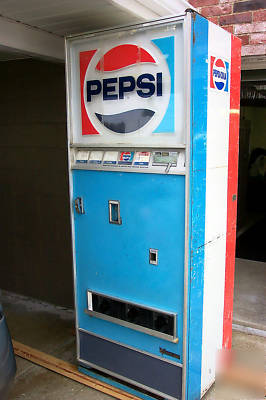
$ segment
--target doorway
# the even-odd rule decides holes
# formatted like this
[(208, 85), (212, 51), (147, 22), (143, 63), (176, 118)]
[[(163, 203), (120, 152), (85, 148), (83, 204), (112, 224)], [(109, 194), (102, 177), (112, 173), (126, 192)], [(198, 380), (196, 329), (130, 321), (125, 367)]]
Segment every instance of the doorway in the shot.
[(239, 148), (239, 170), (238, 193), (238, 208), (236, 254), (235, 290), (234, 309), (234, 324), (244, 326), (260, 330), (266, 331), (265, 313), (266, 305), (265, 301), (266, 263), (266, 247), (265, 243), (266, 223), (266, 109), (266, 70), (253, 70), (251, 71), (242, 71), (241, 96), (240, 119)]

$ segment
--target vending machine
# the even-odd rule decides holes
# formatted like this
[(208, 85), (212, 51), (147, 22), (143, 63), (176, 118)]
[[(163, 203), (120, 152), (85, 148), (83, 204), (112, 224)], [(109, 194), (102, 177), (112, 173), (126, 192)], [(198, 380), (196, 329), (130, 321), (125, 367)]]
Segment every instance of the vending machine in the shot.
[(240, 41), (229, 33), (188, 9), (183, 15), (140, 24), (71, 36), (66, 39), (70, 190), (72, 222), (77, 345), (77, 357), (80, 370), (145, 399), (154, 398), (198, 400), (214, 382), (219, 350), (230, 349), (231, 340), (236, 212), (240, 70)]

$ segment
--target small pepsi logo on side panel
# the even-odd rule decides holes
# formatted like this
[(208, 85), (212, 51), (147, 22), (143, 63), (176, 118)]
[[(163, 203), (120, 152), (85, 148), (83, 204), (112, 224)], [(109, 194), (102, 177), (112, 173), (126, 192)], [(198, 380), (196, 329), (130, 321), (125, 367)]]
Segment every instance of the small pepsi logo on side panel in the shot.
[(218, 91), (223, 92), (228, 92), (229, 86), (229, 62), (226, 61), (220, 58), (217, 58), (211, 55), (210, 60), (210, 88), (215, 89)]

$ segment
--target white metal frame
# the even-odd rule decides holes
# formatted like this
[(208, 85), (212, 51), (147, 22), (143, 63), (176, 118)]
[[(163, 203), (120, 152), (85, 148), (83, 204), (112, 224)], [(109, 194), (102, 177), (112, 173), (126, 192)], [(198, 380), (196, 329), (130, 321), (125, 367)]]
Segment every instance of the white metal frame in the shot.
[(190, 44), (185, 49), (184, 75), (185, 81), (185, 86), (184, 84), (185, 92), (184, 96), (185, 102), (185, 128), (187, 140), (186, 153), (186, 174), (185, 199), (186, 197), (185, 206), (185, 249), (184, 272), (184, 301), (183, 324), (183, 359), (182, 382), (182, 400), (186, 400), (186, 390), (187, 368), (187, 360), (188, 356), (187, 353), (188, 317), (188, 294), (189, 276), (188, 272), (189, 254), (189, 231), (190, 209), (189, 205), (190, 187), (190, 123), (191, 111), (190, 107), (191, 101), (191, 46), (190, 48), (191, 40), (191, 29), (192, 25), (191, 20), (191, 13), (188, 12), (184, 22), (184, 42)]

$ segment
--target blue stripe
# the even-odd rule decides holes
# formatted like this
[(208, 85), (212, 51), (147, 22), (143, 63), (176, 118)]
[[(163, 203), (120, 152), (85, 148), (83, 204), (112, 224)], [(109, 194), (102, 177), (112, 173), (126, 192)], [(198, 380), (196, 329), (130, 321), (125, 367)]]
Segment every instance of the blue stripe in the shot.
[(189, 238), (188, 285), (188, 325), (187, 348), (187, 365), (186, 400), (199, 400), (201, 393), (201, 377), (202, 343), (203, 303), (204, 273), (205, 212), (206, 178), (207, 113), (208, 77), (208, 21), (196, 14), (192, 20), (191, 64), (191, 130), (190, 149), (191, 155), (190, 178), (190, 209)]
[(161, 133), (165, 132), (170, 133), (174, 133), (175, 131), (175, 71), (175, 50), (174, 43), (175, 45), (175, 40), (174, 36), (167, 37), (158, 39), (151, 40), (160, 50), (164, 56), (169, 68), (171, 83), (171, 89), (169, 103), (167, 109), (161, 122), (154, 132), (157, 133)]

